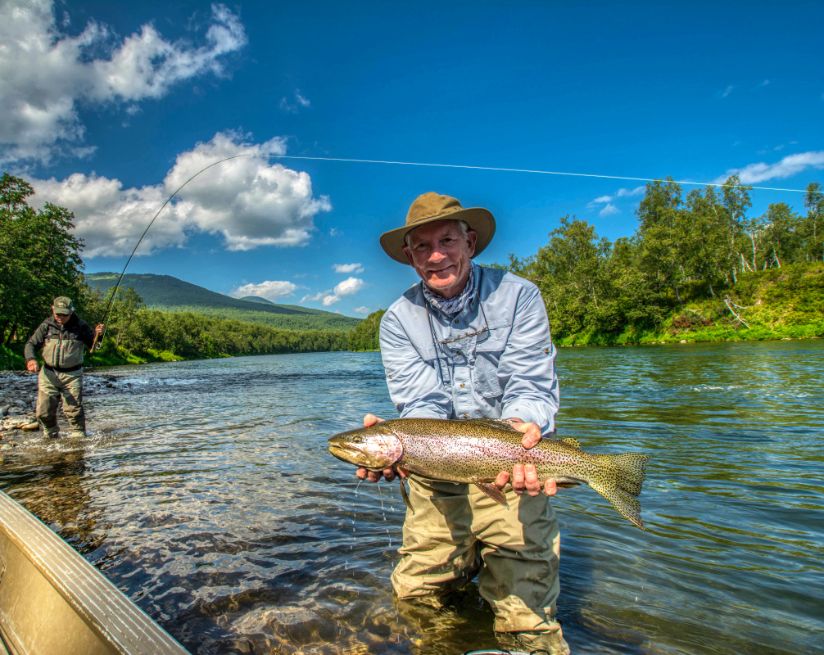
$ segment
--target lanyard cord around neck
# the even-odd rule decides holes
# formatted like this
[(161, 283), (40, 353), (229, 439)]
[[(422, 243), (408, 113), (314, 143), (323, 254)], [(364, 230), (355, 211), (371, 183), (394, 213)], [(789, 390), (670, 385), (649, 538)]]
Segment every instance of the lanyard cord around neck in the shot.
[[(436, 335), (429, 301), (427, 299), (428, 295), (424, 292), (424, 302), (427, 315), (427, 322), (429, 327), (438, 369), (438, 374), (441, 384), (446, 386), (446, 382), (441, 361), (441, 356), (449, 362), (448, 354), (444, 348), (444, 344), (448, 341), (454, 341), (459, 340), (464, 337), (450, 340), (438, 340)], [(477, 267), (478, 274), (472, 293), (478, 297), (478, 306), (485, 328), (472, 334), (478, 334), (479, 332), (488, 331), (488, 323), (480, 296), (481, 277), (482, 275), (481, 268)], [(423, 289), (427, 289), (422, 281), (421, 282)], [(467, 304), (471, 304), (472, 298), (467, 301)], [(452, 375), (450, 371), (450, 385), (452, 380)], [(465, 307), (460, 311), (465, 311)], [(472, 272), (474, 275), (474, 266)]]

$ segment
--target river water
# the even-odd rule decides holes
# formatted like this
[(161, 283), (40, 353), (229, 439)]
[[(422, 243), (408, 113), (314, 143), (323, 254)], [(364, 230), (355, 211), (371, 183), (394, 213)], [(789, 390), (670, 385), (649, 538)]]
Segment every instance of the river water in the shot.
[[(226, 359), (106, 369), (116, 377), (114, 388), (88, 399), (92, 435), (87, 441), (50, 443), (31, 435), (3, 454), (0, 486), (64, 537), (193, 653), (456, 653), (495, 645), (491, 613), (472, 587), (438, 612), (395, 604), (389, 584), (405, 510), (396, 484), (358, 484), (351, 468), (328, 455), (325, 440), (334, 433), (357, 426), (366, 411), (393, 417), (377, 353), (325, 353)], [(637, 530), (588, 487), (560, 491), (554, 502), (562, 528), (560, 617), (574, 653), (737, 654), (822, 653), (824, 641), (824, 341), (608, 349), (561, 349), (558, 360), (562, 399), (558, 436), (576, 436), (585, 449), (601, 452), (640, 450), (652, 456), (641, 501), (647, 531)]]

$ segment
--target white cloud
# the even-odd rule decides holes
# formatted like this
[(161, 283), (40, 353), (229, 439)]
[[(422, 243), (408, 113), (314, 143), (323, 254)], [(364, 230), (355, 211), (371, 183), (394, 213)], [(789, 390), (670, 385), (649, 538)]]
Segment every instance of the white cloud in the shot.
[(647, 188), (643, 185), (630, 189), (620, 188), (616, 194), (616, 197), (632, 197), (644, 194), (646, 189)]
[(171, 194), (201, 170), (200, 175), (187, 184), (160, 213), (141, 245), (139, 255), (161, 248), (184, 245), (190, 232), (204, 232), (221, 235), (228, 250), (247, 250), (263, 246), (302, 246), (308, 243), (314, 230), (314, 215), (332, 209), (328, 197), (313, 197), (311, 180), (308, 174), (268, 163), (268, 156), (286, 153), (283, 139), (275, 138), (261, 144), (245, 143), (241, 134), (219, 132), (212, 140), (178, 156), (162, 184), (138, 188), (124, 189), (120, 181), (92, 175), (75, 174), (63, 180), (30, 180), (37, 193), (32, 201), (41, 205), (47, 201), (66, 207), (76, 214), (76, 234), (85, 240), (85, 257), (129, 255), (145, 228)]
[[(41, 205), (47, 201), (69, 209), (75, 213), (75, 234), (85, 241), (84, 257), (128, 255), (136, 245), (141, 234), (163, 203), (167, 194), (160, 186), (124, 189), (121, 181), (93, 175), (74, 174), (63, 180), (30, 180), (36, 192), (32, 204)], [(181, 205), (170, 203), (161, 213), (142, 242), (137, 254), (147, 254), (157, 249), (184, 245), (186, 238), (187, 216)]]
[(729, 97), (732, 93), (735, 87), (732, 85), (728, 85), (721, 93), (721, 98), (725, 98)]
[(292, 98), (283, 97), (280, 102), (280, 108), (287, 113), (297, 113), (301, 109), (311, 107), (311, 102), (301, 93), (299, 89), (296, 89)]
[(354, 308), (353, 312), (357, 314), (366, 315), (370, 314), (370, 310), (368, 307), (364, 306), (360, 306), (355, 308)]
[(338, 296), (348, 296), (356, 293), (363, 287), (364, 283), (362, 279), (354, 277), (350, 277), (345, 280), (337, 284), (334, 289), (334, 294)]
[(85, 130), (79, 110), (84, 107), (122, 102), (128, 115), (136, 112), (136, 101), (161, 98), (173, 85), (202, 74), (222, 74), (222, 57), (246, 45), (245, 31), (237, 16), (221, 4), (212, 5), (211, 23), (206, 32), (204, 45), (197, 47), (164, 39), (151, 24), (143, 25), (138, 32), (119, 40), (108, 27), (91, 20), (78, 35), (66, 34), (64, 25), (57, 26), (52, 0), (3, 0), (0, 4), (0, 96), (0, 162), (49, 161), (58, 150), (68, 150), (77, 155), (87, 154), (88, 148), (76, 149), (82, 142)]
[(335, 272), (344, 274), (351, 273), (362, 273), (364, 269), (361, 263), (349, 263), (347, 264), (336, 264), (332, 266)]
[(769, 164), (762, 162), (750, 164), (741, 168), (731, 169), (714, 181), (719, 184), (724, 183), (731, 175), (738, 175), (743, 185), (756, 184), (770, 180), (788, 178), (810, 168), (820, 169), (824, 168), (824, 151), (811, 151), (787, 156), (775, 163)]
[(593, 210), (597, 209), (599, 205), (603, 205), (598, 212), (599, 216), (606, 217), (620, 212), (619, 208), (612, 203), (617, 198), (633, 197), (645, 193), (645, 186), (640, 186), (632, 189), (621, 188), (613, 195), (603, 195), (596, 198), (588, 203), (587, 208)]
[(302, 303), (309, 301), (320, 301), (326, 307), (330, 306), (338, 302), (343, 297), (355, 294), (363, 288), (364, 282), (361, 278), (349, 277), (336, 285), (331, 291), (323, 291), (313, 295), (304, 296), (299, 302)]
[(196, 179), (181, 192), (180, 197), (191, 205), (190, 216), (193, 223), (202, 231), (222, 234), (229, 250), (249, 250), (261, 246), (299, 246), (308, 244), (314, 229), (313, 218), (318, 213), (331, 210), (331, 204), (326, 196), (313, 197), (311, 178), (307, 173), (294, 171), (279, 164), (268, 164), (268, 156), (286, 153), (283, 139), (276, 138), (259, 145), (244, 145), (239, 134), (219, 133), (209, 143), (197, 145), (193, 150), (178, 156), (175, 166), (165, 179), (166, 191), (170, 193), (197, 172), (209, 164), (227, 157), (235, 157)]
[(230, 294), (235, 297), (258, 296), (273, 301), (293, 294), (297, 287), (294, 283), (287, 281), (267, 281), (269, 280), (258, 283), (250, 283), (238, 287)]

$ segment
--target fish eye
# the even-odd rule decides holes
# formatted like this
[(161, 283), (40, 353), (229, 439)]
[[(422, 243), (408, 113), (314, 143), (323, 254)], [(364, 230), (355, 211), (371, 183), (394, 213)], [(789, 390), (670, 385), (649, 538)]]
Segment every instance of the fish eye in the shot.
[(360, 436), (355, 436), (353, 437), (352, 438), (352, 442), (355, 443), (363, 443), (363, 438)]

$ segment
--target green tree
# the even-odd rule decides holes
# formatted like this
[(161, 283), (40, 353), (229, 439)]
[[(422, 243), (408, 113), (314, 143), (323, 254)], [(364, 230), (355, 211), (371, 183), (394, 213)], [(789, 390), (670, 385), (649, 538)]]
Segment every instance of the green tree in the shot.
[(355, 351), (368, 351), (379, 350), (379, 331), (381, 319), (385, 313), (385, 310), (379, 310), (370, 314), (364, 319), (353, 329), (349, 335), (349, 349)]
[(681, 289), (686, 281), (686, 273), (680, 248), (682, 243), (683, 229), (683, 215), (681, 191), (680, 186), (669, 178), (665, 181), (658, 181), (647, 184), (646, 193), (638, 208), (639, 228), (638, 266), (646, 278), (646, 282), (649, 292), (654, 294), (656, 304), (671, 305), (681, 302)]
[(566, 216), (561, 219), (560, 226), (551, 232), (548, 245), (541, 248), (535, 256), (522, 262), (514, 261), (515, 270), (536, 283), (542, 293), (554, 332), (559, 337), (601, 327), (601, 323), (611, 318), (614, 308), (608, 301), (611, 296), (611, 289), (606, 275), (605, 266), (610, 254), (610, 245), (607, 240), (598, 238), (593, 227), (582, 220)]
[(746, 233), (747, 221), (746, 212), (751, 206), (749, 195), (750, 187), (742, 185), (738, 176), (734, 174), (726, 180), (722, 188), (723, 205), (728, 231), (730, 260), (740, 262), (738, 268), (734, 265), (731, 271), (732, 281), (735, 282), (736, 276), (736, 270), (754, 270), (754, 265), (750, 265), (744, 253), (751, 246), (753, 261), (756, 255), (756, 248), (752, 233)]
[(808, 185), (805, 198), (805, 206), (808, 212), (802, 228), (802, 232), (805, 243), (805, 257), (807, 261), (824, 261), (824, 194), (819, 183), (815, 182)]
[(0, 334), (5, 344), (25, 340), (33, 329), (44, 319), (55, 296), (64, 295), (77, 299), (81, 295), (83, 286), (82, 261), (79, 253), (83, 242), (72, 234), (74, 215), (67, 209), (48, 203), (41, 209), (36, 211), (27, 204), (35, 191), (25, 180), (6, 174), (0, 180), (0, 285)]
[(715, 290), (725, 285), (729, 278), (728, 273), (735, 264), (728, 245), (728, 226), (724, 217), (725, 212), (715, 191), (711, 186), (702, 191), (695, 189), (688, 194), (680, 231), (682, 260), (687, 279), (695, 288), (705, 290), (711, 296), (715, 296)]

